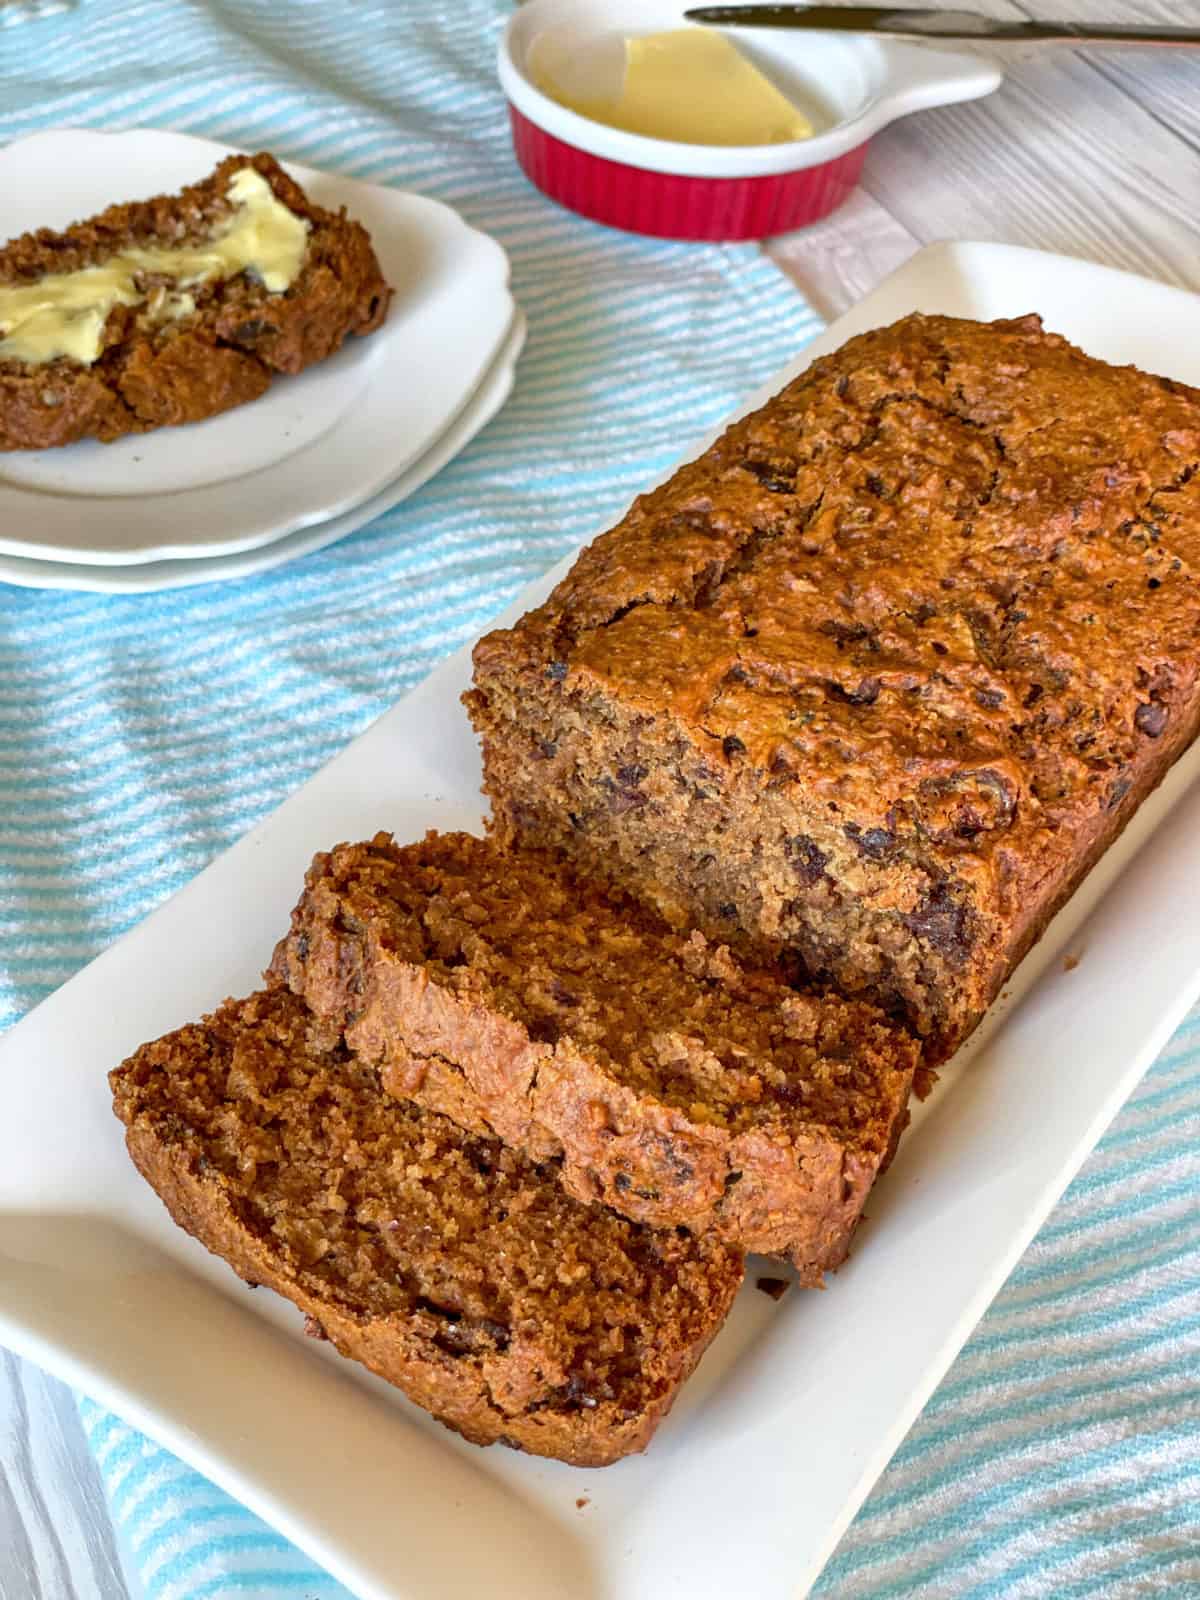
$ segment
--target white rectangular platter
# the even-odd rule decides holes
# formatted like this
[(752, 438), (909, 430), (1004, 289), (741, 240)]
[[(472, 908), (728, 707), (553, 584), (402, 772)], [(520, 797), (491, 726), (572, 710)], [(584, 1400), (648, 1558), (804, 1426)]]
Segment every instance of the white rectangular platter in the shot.
[[(792, 1291), (777, 1304), (750, 1286), (647, 1456), (591, 1473), (460, 1442), (368, 1375), (301, 1337), (301, 1317), (264, 1290), (253, 1293), (177, 1229), (127, 1161), (104, 1075), (135, 1046), (256, 985), (315, 850), (386, 827), (400, 837), (480, 823), (478, 756), (457, 698), (470, 672), (466, 653), (453, 658), (200, 877), (33, 1012), (0, 1043), (0, 1340), (106, 1403), (261, 1513), (366, 1600), (433, 1600), (479, 1594), (494, 1600), (778, 1600), (805, 1590), (970, 1330), (1112, 1116), (1200, 991), (1200, 747), (1183, 760), (1027, 960), (985, 1028), (944, 1074), (875, 1195), (851, 1261), (823, 1294)], [(960, 244), (929, 247), (817, 340), (754, 403), (850, 335), (917, 309), (989, 318), (1033, 311), (1096, 354), (1200, 384), (1200, 298), (1107, 269), (1006, 246)], [(543, 597), (554, 573), (523, 596), (513, 614)]]

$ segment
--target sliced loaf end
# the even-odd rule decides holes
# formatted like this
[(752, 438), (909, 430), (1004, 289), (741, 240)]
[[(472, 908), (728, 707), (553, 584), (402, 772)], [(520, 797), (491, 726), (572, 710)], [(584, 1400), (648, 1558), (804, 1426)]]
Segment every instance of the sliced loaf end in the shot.
[(339, 1350), (403, 1389), (416, 1403), (477, 1444), (499, 1442), (580, 1465), (602, 1465), (644, 1448), (723, 1320), (743, 1275), (740, 1256), (725, 1245), (652, 1231), (570, 1198), (555, 1179), (493, 1140), (471, 1138), (446, 1119), (383, 1096), (375, 1070), (334, 1043), (298, 999), (277, 989), (228, 1003), (204, 1021), (144, 1046), (110, 1075), (116, 1113), (126, 1126), (129, 1154), (181, 1226), (248, 1280), (268, 1285), (292, 1301)]

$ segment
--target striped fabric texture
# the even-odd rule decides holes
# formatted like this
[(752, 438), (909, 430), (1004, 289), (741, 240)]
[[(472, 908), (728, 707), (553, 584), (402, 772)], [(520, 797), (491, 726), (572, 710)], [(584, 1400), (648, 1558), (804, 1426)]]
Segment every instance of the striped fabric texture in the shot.
[(116, 1524), (136, 1571), (130, 1577), (150, 1600), (222, 1600), (226, 1596), (252, 1600), (353, 1600), (347, 1591), (246, 1509), (169, 1453), (82, 1395), (78, 1407), (88, 1442), (101, 1471)]
[[(56, 125), (177, 128), (443, 198), (505, 243), (531, 334), (511, 402), (465, 454), (416, 497), (347, 541), (271, 575), (162, 597), (96, 597), (0, 590), (0, 1026), (10, 1023), (233, 841), (563, 552), (608, 522), (643, 484), (809, 338), (818, 324), (799, 297), (753, 249), (666, 245), (608, 233), (548, 205), (515, 172), (491, 62), (506, 7), (498, 0), (361, 0), (350, 8), (319, 0), (88, 0), (75, 12), (7, 32), (0, 43), (0, 140)], [(888, 1469), (817, 1587), (821, 1598), (1200, 1595), (1200, 1152), (1200, 1020), (1193, 1019), (1158, 1063), (1032, 1248)], [(82, 1399), (80, 1414), (148, 1599), (342, 1600), (343, 1591), (249, 1513), (119, 1420)]]

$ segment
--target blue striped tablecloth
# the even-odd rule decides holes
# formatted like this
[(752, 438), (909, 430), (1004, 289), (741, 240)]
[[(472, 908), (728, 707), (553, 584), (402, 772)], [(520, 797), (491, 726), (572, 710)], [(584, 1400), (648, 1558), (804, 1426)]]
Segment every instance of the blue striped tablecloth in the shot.
[[(229, 844), (572, 544), (601, 527), (675, 452), (793, 354), (818, 325), (800, 298), (753, 249), (669, 246), (607, 233), (544, 203), (515, 172), (491, 62), (505, 7), (493, 0), (334, 4), (329, 0), (89, 0), (77, 10), (0, 34), (0, 140), (53, 125), (180, 128), (363, 178), (415, 188), (448, 201), (507, 245), (532, 333), (510, 405), (463, 456), (417, 497), (344, 543), (266, 577), (156, 598), (96, 598), (0, 589), (0, 1025), (9, 1023)], [(888, 1469), (820, 1582), (822, 1598), (1200, 1595), (1200, 1151), (1200, 1023), (1193, 1019), (1159, 1062), (1047, 1225)], [(83, 1400), (80, 1410), (118, 1521), (150, 1599), (341, 1600), (342, 1590), (255, 1518), (114, 1417)]]

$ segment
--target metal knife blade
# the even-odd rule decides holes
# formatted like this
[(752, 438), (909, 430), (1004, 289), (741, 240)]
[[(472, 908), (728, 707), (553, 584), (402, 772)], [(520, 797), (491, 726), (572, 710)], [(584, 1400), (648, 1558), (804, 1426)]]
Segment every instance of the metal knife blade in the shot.
[(1115, 44), (1134, 45), (1200, 46), (1200, 30), (1184, 27), (1146, 27), (1071, 21), (1000, 21), (974, 12), (850, 5), (752, 4), (699, 6), (685, 11), (686, 20), (712, 25), (802, 29), (821, 31), (845, 31), (911, 39), (971, 41)]

